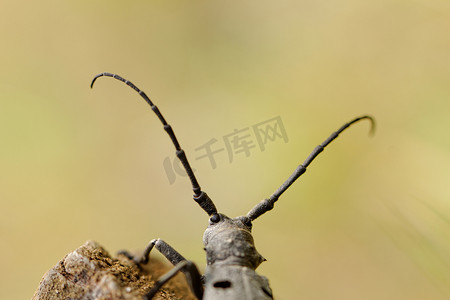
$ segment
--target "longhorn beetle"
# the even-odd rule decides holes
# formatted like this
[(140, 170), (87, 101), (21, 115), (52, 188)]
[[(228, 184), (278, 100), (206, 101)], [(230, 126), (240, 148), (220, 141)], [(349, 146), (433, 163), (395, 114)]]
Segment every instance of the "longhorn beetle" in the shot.
[(186, 156), (177, 139), (172, 128), (166, 121), (161, 113), (146, 94), (129, 81), (117, 75), (109, 73), (101, 73), (94, 77), (91, 84), (91, 88), (99, 77), (105, 76), (112, 77), (123, 82), (135, 90), (150, 106), (162, 123), (176, 149), (176, 154), (184, 167), (191, 182), (194, 194), (193, 198), (209, 216), (209, 224), (203, 236), (203, 242), (205, 247), (207, 262), (205, 275), (201, 275), (193, 262), (187, 260), (168, 244), (160, 239), (154, 239), (148, 244), (141, 256), (134, 256), (125, 251), (120, 252), (134, 261), (138, 265), (148, 263), (150, 251), (155, 247), (173, 264), (174, 268), (161, 277), (143, 299), (152, 299), (162, 286), (180, 271), (184, 273), (191, 290), (197, 298), (210, 300), (221, 299), (273, 299), (273, 294), (266, 277), (256, 274), (255, 269), (266, 259), (256, 250), (251, 232), (252, 226), (252, 221), (273, 208), (276, 201), (306, 170), (312, 161), (341, 133), (351, 125), (363, 119), (368, 119), (371, 123), (371, 129), (370, 134), (374, 132), (375, 124), (374, 119), (367, 115), (358, 117), (347, 123), (334, 132), (321, 144), (316, 147), (303, 163), (299, 165), (286, 181), (268, 198), (255, 205), (245, 216), (230, 218), (223, 214), (218, 212), (213, 202), (205, 192), (200, 187)]

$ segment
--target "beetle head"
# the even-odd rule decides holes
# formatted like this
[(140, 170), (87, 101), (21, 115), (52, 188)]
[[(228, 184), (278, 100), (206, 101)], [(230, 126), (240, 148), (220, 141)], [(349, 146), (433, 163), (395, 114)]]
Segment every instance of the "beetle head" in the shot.
[(216, 213), (211, 215), (208, 226), (204, 233), (203, 240), (207, 254), (207, 261), (208, 265), (213, 264), (226, 264), (243, 265), (255, 269), (259, 264), (265, 260), (256, 250), (251, 232), (252, 224), (250, 218), (243, 216), (237, 217), (232, 219), (221, 213)]

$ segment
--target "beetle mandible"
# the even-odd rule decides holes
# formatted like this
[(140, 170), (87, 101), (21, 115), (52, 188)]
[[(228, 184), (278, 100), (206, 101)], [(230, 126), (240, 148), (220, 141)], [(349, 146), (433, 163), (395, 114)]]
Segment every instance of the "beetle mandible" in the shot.
[(209, 216), (209, 224), (203, 236), (203, 241), (206, 253), (207, 263), (205, 274), (202, 276), (193, 262), (187, 260), (168, 244), (160, 239), (153, 239), (147, 246), (142, 254), (138, 258), (125, 251), (121, 252), (138, 264), (144, 264), (148, 262), (150, 252), (155, 246), (175, 267), (161, 277), (154, 286), (143, 298), (151, 300), (162, 286), (180, 271), (184, 273), (191, 290), (197, 298), (210, 300), (221, 299), (239, 299), (246, 300), (273, 299), (273, 294), (266, 277), (257, 274), (255, 270), (266, 259), (256, 250), (251, 232), (252, 226), (252, 221), (273, 208), (275, 203), (285, 190), (302, 175), (313, 160), (341, 133), (351, 125), (363, 119), (368, 119), (371, 123), (371, 133), (374, 133), (375, 121), (371, 116), (366, 115), (356, 118), (340, 127), (337, 131), (333, 132), (325, 141), (316, 147), (303, 163), (299, 165), (286, 181), (268, 198), (255, 205), (245, 216), (230, 218), (223, 214), (218, 212), (213, 202), (206, 193), (202, 191), (187, 158), (176, 137), (172, 128), (166, 121), (161, 113), (146, 94), (129, 81), (115, 74), (109, 73), (101, 73), (94, 77), (91, 84), (91, 88), (99, 77), (105, 76), (112, 77), (123, 82), (135, 90), (150, 106), (162, 123), (176, 149), (176, 154), (186, 171), (191, 182), (194, 194), (193, 198)]

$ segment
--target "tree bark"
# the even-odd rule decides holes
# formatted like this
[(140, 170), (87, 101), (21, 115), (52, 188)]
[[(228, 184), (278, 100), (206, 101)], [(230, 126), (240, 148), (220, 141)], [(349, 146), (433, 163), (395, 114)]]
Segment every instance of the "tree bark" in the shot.
[[(88, 241), (76, 250), (68, 254), (44, 275), (32, 299), (33, 300), (80, 299), (86, 300), (101, 299), (141, 300), (143, 295), (147, 293), (158, 278), (172, 267), (152, 258), (148, 264), (140, 267), (124, 256), (119, 254), (117, 258), (112, 258), (105, 249), (93, 241)], [(179, 274), (165, 285), (154, 299), (186, 299), (193, 300), (197, 299), (191, 293), (183, 274)]]

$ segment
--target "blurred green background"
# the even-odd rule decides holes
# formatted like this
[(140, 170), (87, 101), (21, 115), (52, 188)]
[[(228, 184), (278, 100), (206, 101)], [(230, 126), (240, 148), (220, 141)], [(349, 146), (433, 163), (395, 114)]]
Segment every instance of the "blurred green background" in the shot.
[[(154, 113), (131, 89), (110, 78), (98, 80), (94, 90), (89, 90), (90, 79), (99, 72), (115, 72), (131, 80), (151, 97), (174, 128), (193, 165), (199, 181), (222, 212), (233, 217), (247, 213), (257, 202), (270, 195), (321, 141), (345, 122), (364, 113), (374, 115), (378, 123), (376, 135), (368, 138), (369, 122), (362, 122), (344, 133), (311, 165), (308, 172), (280, 198), (274, 210), (254, 221), (254, 235), (258, 251), (268, 259), (257, 271), (269, 278), (277, 299), (450, 299), (450, 154), (449, 48), (450, 2), (445, 0), (325, 1), (47, 1), (27, 2), (3, 0), (0, 5), (0, 138), (1, 260), (0, 299), (30, 299), (45, 272), (66, 254), (92, 238), (113, 253), (120, 249), (142, 249), (151, 238), (161, 237), (204, 269), (202, 237), (208, 218), (192, 199), (189, 180), (179, 176), (170, 184), (162, 162), (175, 151)], [(280, 115), (290, 141), (276, 140), (263, 151), (254, 148), (249, 157), (238, 153), (231, 164), (224, 152), (217, 156), (217, 169), (212, 169), (207, 160), (196, 160), (196, 149), (214, 137), (220, 142), (225, 135)]]

